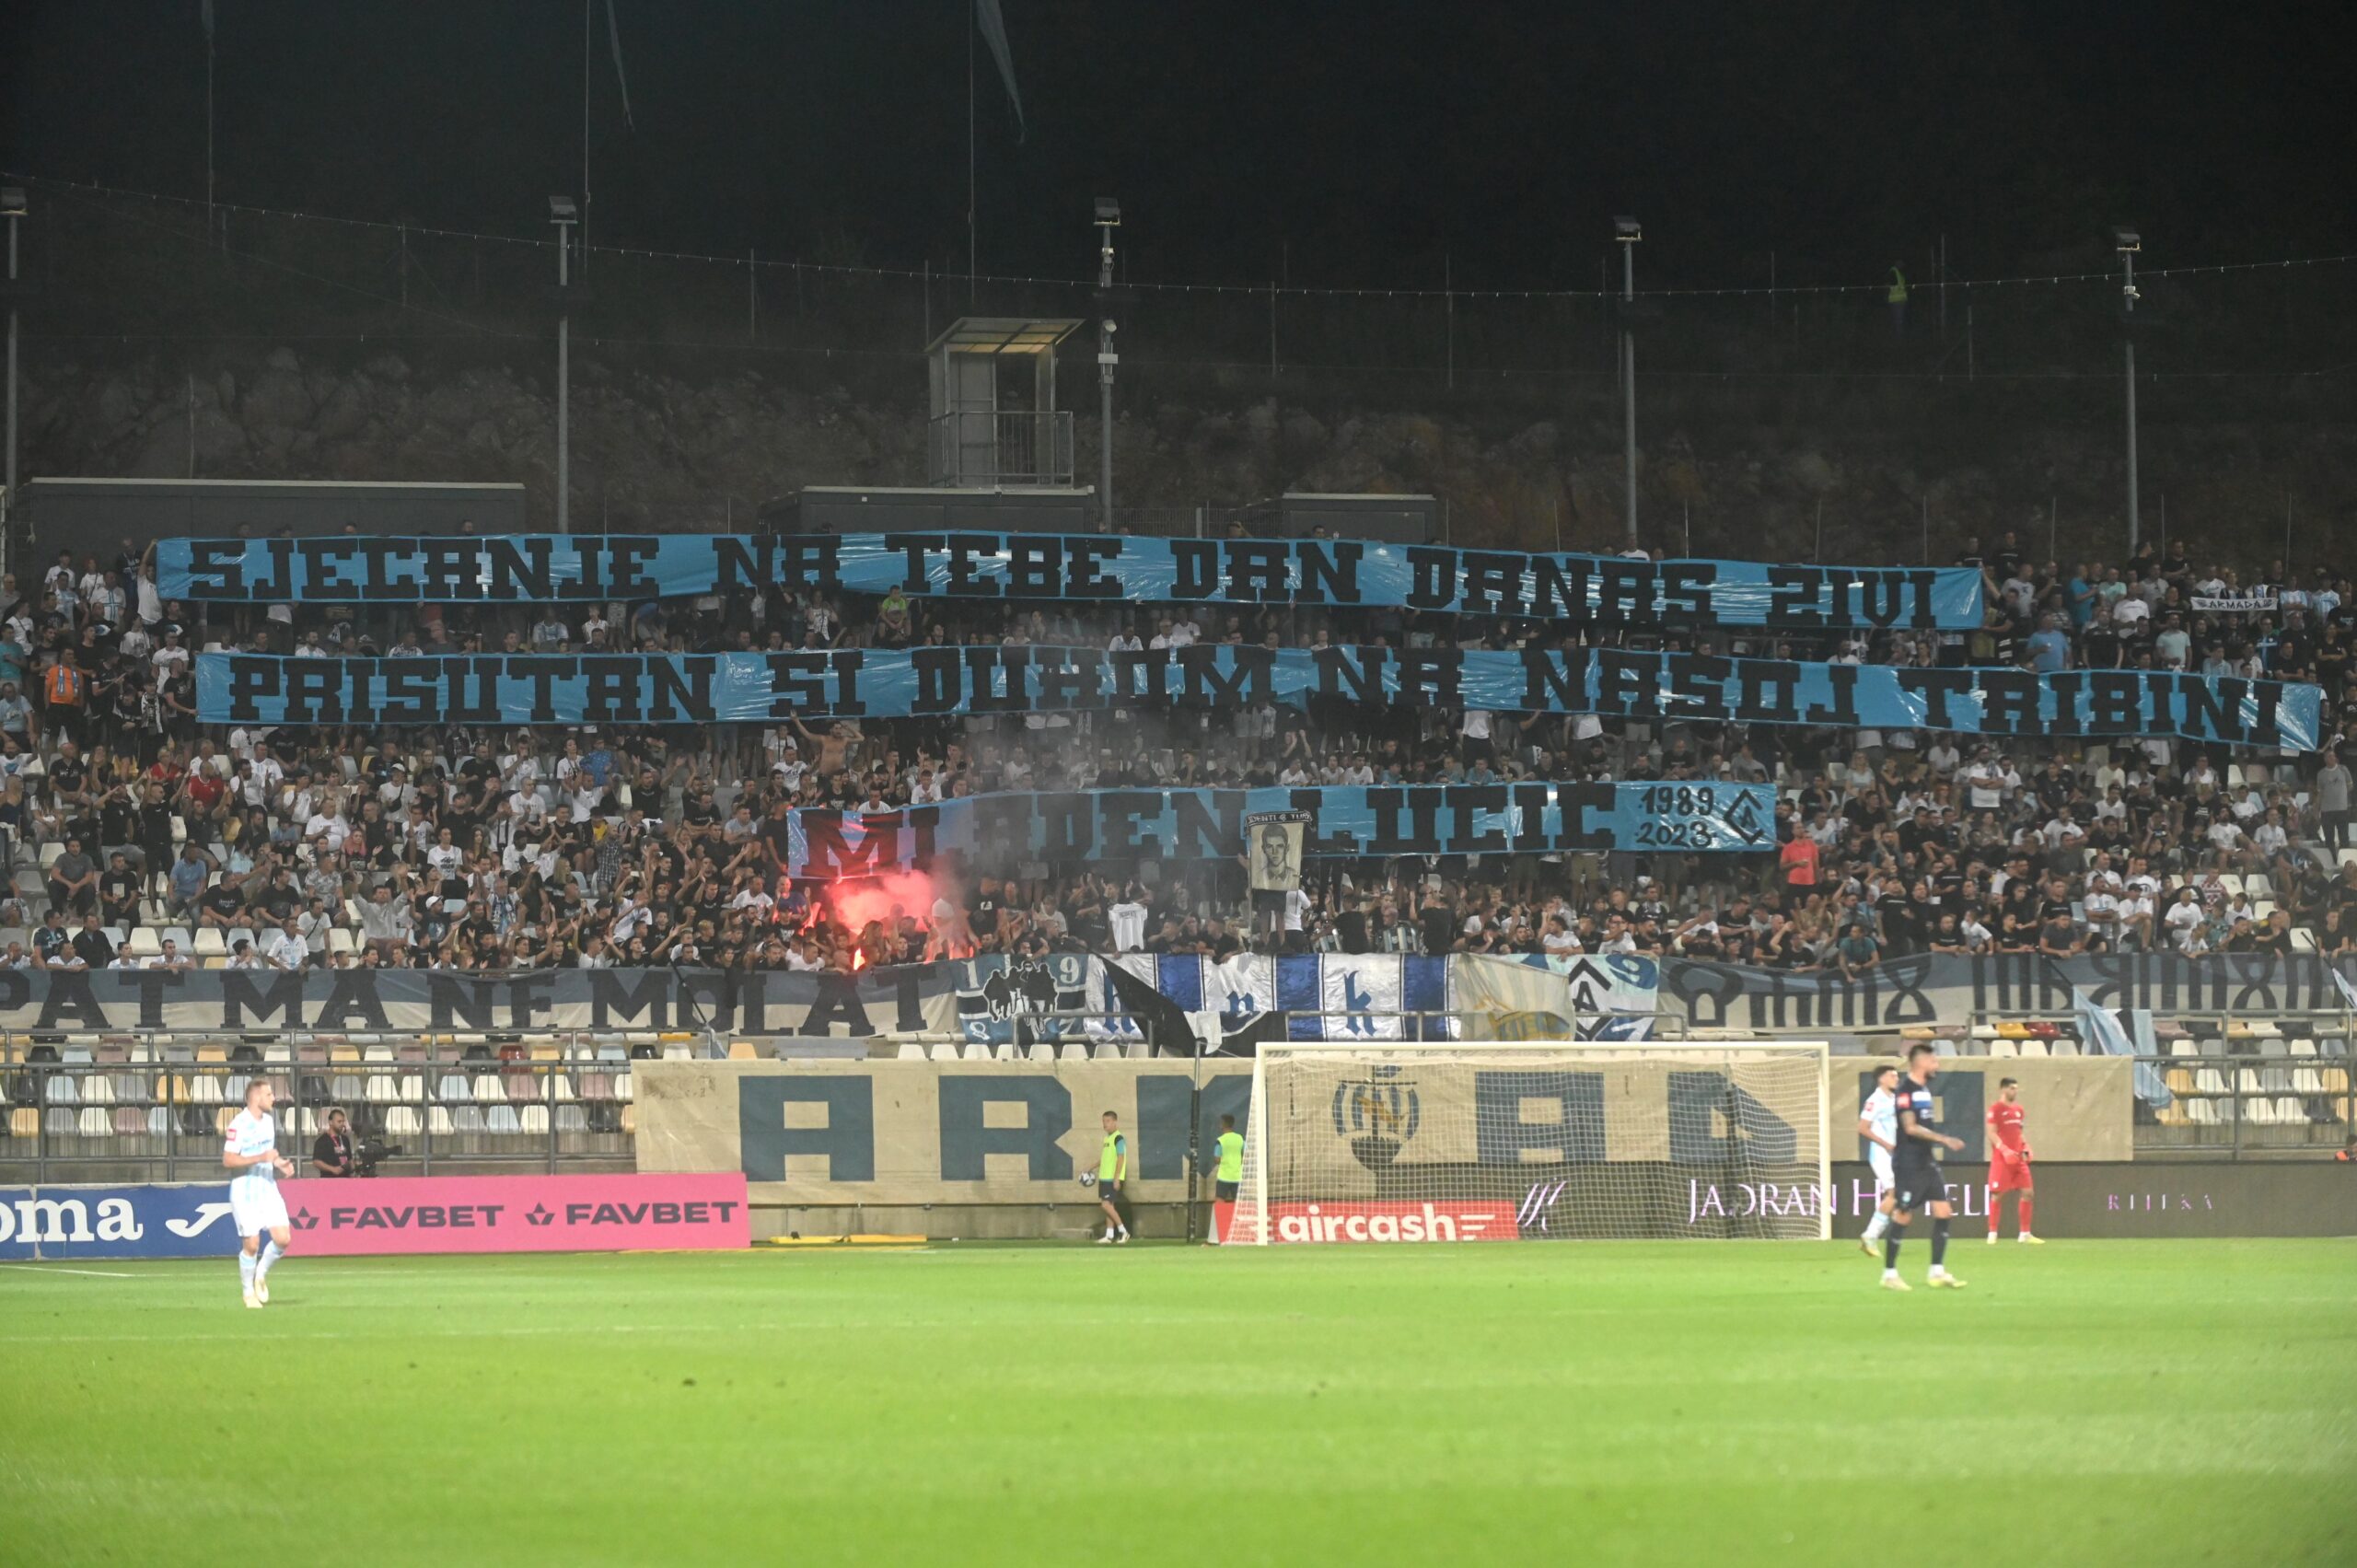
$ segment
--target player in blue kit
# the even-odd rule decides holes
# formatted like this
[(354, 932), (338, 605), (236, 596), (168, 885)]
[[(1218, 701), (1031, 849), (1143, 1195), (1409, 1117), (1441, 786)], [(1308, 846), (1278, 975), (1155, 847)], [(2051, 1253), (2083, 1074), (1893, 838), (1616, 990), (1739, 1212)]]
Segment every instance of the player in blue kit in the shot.
[(1890, 1228), (1884, 1238), (1883, 1288), (1899, 1291), (1910, 1289), (1898, 1273), (1899, 1249), (1916, 1213), (1928, 1209), (1933, 1218), (1932, 1261), (1926, 1283), (1934, 1288), (1963, 1288), (1965, 1283), (1948, 1273), (1944, 1264), (1953, 1209), (1946, 1198), (1940, 1153), (1961, 1151), (1963, 1142), (1937, 1131), (1938, 1115), (1930, 1083), (1939, 1071), (1936, 1049), (1928, 1043), (1917, 1043), (1908, 1052), (1908, 1071), (1898, 1081), (1895, 1096), (1898, 1111), (1898, 1145), (1893, 1157), (1893, 1207)]

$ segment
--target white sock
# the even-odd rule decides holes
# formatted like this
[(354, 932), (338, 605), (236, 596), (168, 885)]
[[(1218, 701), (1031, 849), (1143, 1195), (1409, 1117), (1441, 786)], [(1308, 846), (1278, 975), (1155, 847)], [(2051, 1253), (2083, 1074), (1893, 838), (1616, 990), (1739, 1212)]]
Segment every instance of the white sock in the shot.
[(274, 1262), (284, 1255), (284, 1250), (272, 1239), (266, 1239), (261, 1249), (255, 1271), (255, 1279), (258, 1283), (265, 1281), (268, 1272)]
[(238, 1252), (238, 1263), (243, 1290), (247, 1294), (251, 1294), (255, 1282), (258, 1260), (255, 1255), (242, 1250)]
[(1945, 1276), (1947, 1272), (1944, 1264), (1933, 1264), (1929, 1269), (1927, 1277), (1935, 1278)]
[(1898, 1272), (1894, 1268), (1886, 1268), (1884, 1274), (1884, 1279), (1895, 1279), (1898, 1277)]
[(1870, 1220), (1863, 1234), (1863, 1239), (1869, 1241), (1879, 1239), (1885, 1233), (1889, 1222), (1889, 1216), (1877, 1211)]

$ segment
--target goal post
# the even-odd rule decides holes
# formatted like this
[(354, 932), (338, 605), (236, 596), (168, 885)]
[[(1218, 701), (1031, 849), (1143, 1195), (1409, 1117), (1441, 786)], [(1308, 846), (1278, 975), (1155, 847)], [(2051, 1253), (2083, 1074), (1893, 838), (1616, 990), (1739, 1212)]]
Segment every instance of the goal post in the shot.
[(1832, 1221), (1828, 1047), (1823, 1041), (1270, 1041), (1260, 1046), (1250, 1086), (1244, 1168), (1232, 1238), (1239, 1243), (1596, 1238), (1829, 1239)]

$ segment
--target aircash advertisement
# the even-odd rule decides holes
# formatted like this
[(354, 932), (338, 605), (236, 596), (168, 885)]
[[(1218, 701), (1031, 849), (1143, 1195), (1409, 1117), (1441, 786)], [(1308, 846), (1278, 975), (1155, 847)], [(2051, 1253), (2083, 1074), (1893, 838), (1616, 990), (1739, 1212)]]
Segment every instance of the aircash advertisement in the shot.
[[(289, 1214), (290, 1254), (309, 1256), (726, 1249), (749, 1246), (749, 1212), (742, 1176), (739, 1175), (440, 1177), (351, 1180), (296, 1179), (280, 1184)], [(0, 1188), (0, 1262), (229, 1257), (238, 1249), (225, 1182), (170, 1186)]]

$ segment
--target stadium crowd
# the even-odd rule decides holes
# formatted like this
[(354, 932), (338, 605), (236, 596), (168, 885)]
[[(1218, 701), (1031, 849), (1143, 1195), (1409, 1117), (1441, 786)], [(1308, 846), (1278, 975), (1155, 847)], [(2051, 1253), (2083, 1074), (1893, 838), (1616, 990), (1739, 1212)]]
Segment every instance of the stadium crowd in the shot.
[[(1220, 642), (1512, 647), (1592, 640), (1787, 657), (1928, 665), (2160, 668), (2317, 681), (2333, 747), (2357, 738), (2357, 590), (2336, 574), (2270, 568), (2251, 582), (2169, 549), (2117, 564), (2032, 563), (2011, 535), (1958, 558), (1984, 574), (1987, 616), (1978, 631), (1822, 633), (1595, 629), (1398, 610), (1039, 605), (767, 592), (612, 606), (187, 605), (162, 601), (141, 553), (59, 559), (35, 580), (0, 579), (0, 829), (9, 850), (0, 925), (29, 927), (0, 965), (405, 965), (485, 969), (659, 965), (837, 970), (976, 952), (1140, 949), (1226, 957), (1256, 944), (1339, 951), (1660, 952), (1792, 969), (1856, 970), (1920, 951), (2357, 952), (2357, 871), (2331, 855), (2348, 843), (2352, 778), (2336, 751), (2262, 757), (2166, 738), (1991, 742), (1935, 733), (1608, 722), (1591, 717), (1350, 705), (794, 723), (774, 728), (279, 730), (198, 724), (192, 653), (208, 646), (321, 657), (411, 653), (758, 650), (1002, 641), (1120, 648)], [(862, 894), (783, 876), (789, 810), (877, 810), (998, 790), (1503, 782), (1521, 779), (1770, 782), (1780, 788), (1775, 854), (1442, 856), (1317, 863), (1268, 933), (1255, 929), (1240, 865), (1026, 860), (943, 864)]]

